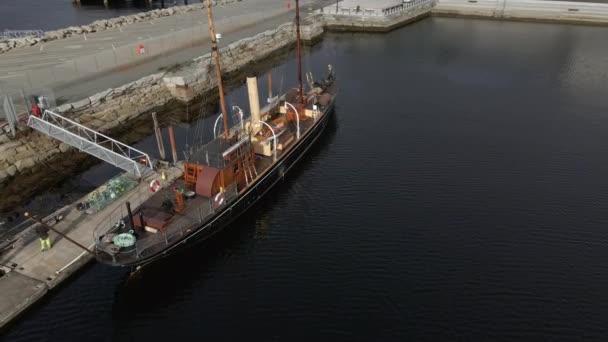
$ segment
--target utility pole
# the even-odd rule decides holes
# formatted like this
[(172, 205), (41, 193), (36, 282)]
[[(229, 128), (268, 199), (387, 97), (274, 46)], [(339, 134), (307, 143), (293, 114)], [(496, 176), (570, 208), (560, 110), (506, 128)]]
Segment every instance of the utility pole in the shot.
[(339, 0), (336, 0), (336, 14), (338, 14), (338, 6)]

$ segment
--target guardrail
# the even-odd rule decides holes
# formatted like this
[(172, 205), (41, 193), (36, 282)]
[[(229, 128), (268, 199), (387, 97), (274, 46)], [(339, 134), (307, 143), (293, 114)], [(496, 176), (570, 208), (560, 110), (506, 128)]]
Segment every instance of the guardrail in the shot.
[[(96, 250), (105, 253), (112, 258), (112, 262), (118, 262), (126, 260), (134, 261), (145, 257), (149, 254), (157, 251), (172, 243), (189, 232), (193, 228), (201, 224), (206, 219), (216, 212), (221, 210), (234, 200), (238, 195), (238, 188), (233, 184), (226, 188), (224, 193), (225, 199), (219, 206), (215, 206), (212, 199), (198, 207), (199, 215), (198, 221), (192, 220), (192, 224), (181, 226), (171, 226), (156, 233), (147, 235), (144, 239), (139, 240), (131, 247), (119, 247), (107, 242), (103, 240), (104, 235), (111, 234), (115, 234), (123, 231), (128, 224), (126, 220), (127, 213), (123, 206), (118, 207), (108, 215), (107, 219), (98, 225), (94, 232), (94, 236), (96, 243)], [(131, 195), (128, 200), (141, 196), (139, 189), (137, 193)], [(145, 203), (138, 200), (134, 212)]]
[(528, 0), (519, 0), (515, 1), (506, 1), (502, 15), (503, 18), (525, 18), (538, 19), (561, 20), (586, 21), (596, 23), (608, 23), (608, 4), (576, 2), (548, 1)]

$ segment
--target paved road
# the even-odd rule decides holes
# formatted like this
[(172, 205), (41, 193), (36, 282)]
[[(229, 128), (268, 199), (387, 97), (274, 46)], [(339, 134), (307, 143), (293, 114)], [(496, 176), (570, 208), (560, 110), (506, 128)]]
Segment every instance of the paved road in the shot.
[[(30, 47), (18, 48), (0, 55), (0, 92), (9, 93), (21, 88), (26, 89), (48, 84), (54, 88), (57, 97), (64, 101), (77, 100), (108, 88), (118, 86), (159, 71), (161, 68), (188, 61), (210, 51), (206, 13), (198, 11), (180, 15), (160, 18), (149, 22), (135, 23), (122, 28), (103, 31), (82, 36), (68, 38)], [(69, 83), (61, 82), (61, 87), (57, 87), (61, 75), (57, 75), (62, 65), (70, 64), (70, 60), (105, 51), (109, 51), (153, 37), (158, 37), (193, 28), (200, 28), (199, 32), (202, 37), (191, 37), (198, 42), (195, 46), (172, 51), (157, 58), (143, 61), (119, 72), (109, 72), (84, 79)], [(285, 7), (285, 3), (274, 0), (245, 0), (227, 5), (214, 7), (214, 17), (218, 32), (222, 33), (221, 45), (226, 45), (243, 38), (251, 36), (268, 29), (272, 29), (283, 23), (293, 20), (294, 14), (293, 7), (289, 10)], [(317, 9), (333, 0), (310, 0), (302, 1), (301, 9), (304, 16), (310, 9)]]

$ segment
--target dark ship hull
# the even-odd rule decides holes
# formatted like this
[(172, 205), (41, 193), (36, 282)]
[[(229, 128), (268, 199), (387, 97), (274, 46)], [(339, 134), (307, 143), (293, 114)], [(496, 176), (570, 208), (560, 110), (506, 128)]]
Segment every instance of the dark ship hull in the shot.
[(219, 211), (202, 223), (190, 233), (163, 250), (129, 264), (124, 264), (120, 266), (128, 266), (138, 270), (160, 259), (180, 251), (195, 243), (204, 241), (225, 228), (250, 208), (280, 181), (284, 178), (285, 174), (294, 166), (315, 143), (324, 131), (334, 111), (335, 99), (325, 109), (322, 116), (297, 142), (293, 148), (279, 159), (244, 192), (230, 201)]

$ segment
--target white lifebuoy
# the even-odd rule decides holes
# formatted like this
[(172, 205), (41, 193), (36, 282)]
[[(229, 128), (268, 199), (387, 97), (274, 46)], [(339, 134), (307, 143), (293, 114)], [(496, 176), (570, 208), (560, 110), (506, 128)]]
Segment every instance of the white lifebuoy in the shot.
[(219, 192), (214, 198), (214, 207), (217, 208), (223, 204), (225, 197), (223, 192)]
[(161, 184), (159, 180), (152, 180), (150, 184), (150, 189), (153, 193), (158, 191), (161, 187)]

